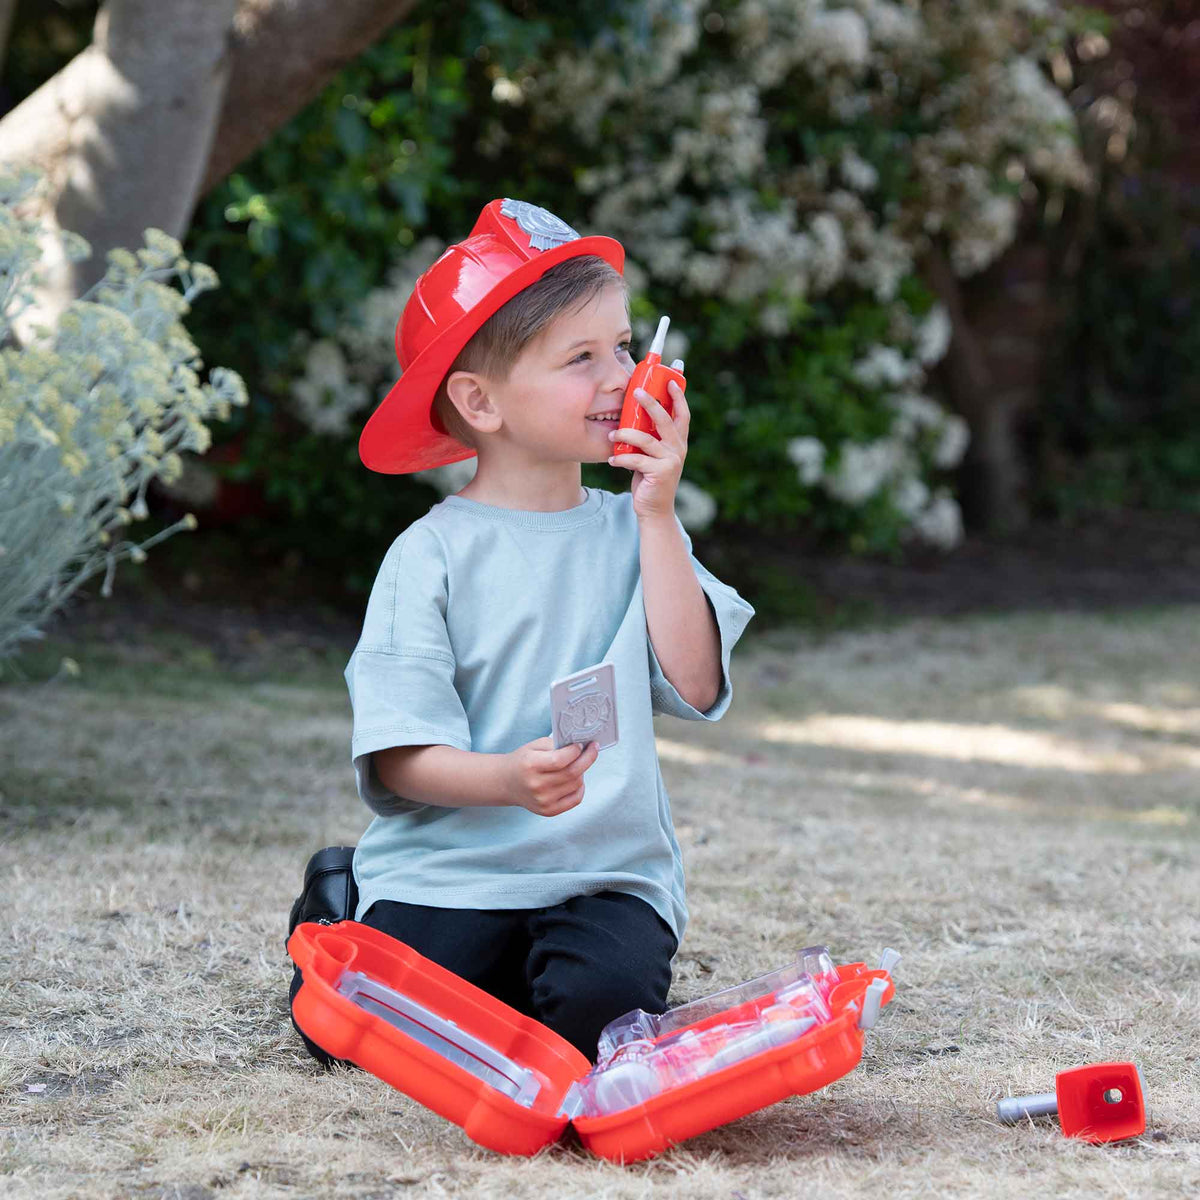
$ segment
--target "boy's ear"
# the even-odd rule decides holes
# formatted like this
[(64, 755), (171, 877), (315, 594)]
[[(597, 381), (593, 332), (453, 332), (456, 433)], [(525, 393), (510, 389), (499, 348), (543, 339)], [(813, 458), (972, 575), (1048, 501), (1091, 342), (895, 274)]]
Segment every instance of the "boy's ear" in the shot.
[(448, 397), (466, 423), (474, 430), (485, 433), (492, 433), (499, 429), (501, 424), (501, 415), (488, 392), (485, 377), (471, 372), (455, 371), (446, 378), (446, 390)]

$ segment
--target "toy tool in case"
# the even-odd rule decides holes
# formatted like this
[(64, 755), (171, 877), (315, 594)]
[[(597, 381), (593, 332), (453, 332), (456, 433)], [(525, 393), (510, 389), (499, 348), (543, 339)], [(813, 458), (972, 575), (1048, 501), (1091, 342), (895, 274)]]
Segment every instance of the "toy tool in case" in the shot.
[(889, 973), (899, 955), (887, 950), (877, 970), (860, 963), (836, 966), (824, 946), (803, 950), (794, 964), (659, 1015), (636, 1010), (607, 1025), (601, 1036), (596, 1066), (559, 1035), (385, 934), (350, 920), (331, 926), (307, 923), (297, 926), (287, 946), (304, 979), (293, 1003), (293, 1016), (304, 1034), (336, 1058), (350, 1060), (461, 1127), (476, 1143), (503, 1153), (531, 1155), (559, 1138), (570, 1121), (592, 1153), (617, 1161), (638, 1160), (791, 1095), (816, 1091), (853, 1069), (861, 1059), (864, 1036), (894, 992)]

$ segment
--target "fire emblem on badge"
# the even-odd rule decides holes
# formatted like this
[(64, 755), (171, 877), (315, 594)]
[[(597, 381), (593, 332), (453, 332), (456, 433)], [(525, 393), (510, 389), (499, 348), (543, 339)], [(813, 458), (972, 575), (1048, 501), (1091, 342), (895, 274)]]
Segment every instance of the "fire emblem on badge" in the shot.
[(560, 714), (559, 721), (559, 730), (563, 737), (570, 742), (586, 741), (601, 730), (612, 715), (612, 706), (610, 698), (604, 694), (593, 693), (574, 698)]

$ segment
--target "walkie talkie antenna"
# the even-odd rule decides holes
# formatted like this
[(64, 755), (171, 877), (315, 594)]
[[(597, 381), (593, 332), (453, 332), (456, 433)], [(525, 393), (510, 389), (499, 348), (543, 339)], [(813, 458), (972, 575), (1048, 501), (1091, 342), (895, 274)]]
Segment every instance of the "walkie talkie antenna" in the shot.
[(660, 357), (664, 348), (666, 335), (670, 320), (669, 316), (664, 315), (660, 320), (656, 333), (649, 349), (648, 354), (653, 354)]

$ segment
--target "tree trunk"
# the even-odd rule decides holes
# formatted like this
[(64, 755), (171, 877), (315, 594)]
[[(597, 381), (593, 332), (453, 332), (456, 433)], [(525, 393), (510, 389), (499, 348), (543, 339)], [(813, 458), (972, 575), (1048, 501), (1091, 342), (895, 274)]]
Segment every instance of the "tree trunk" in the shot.
[(232, 71), (217, 133), (199, 195), (211, 189), (320, 92), (336, 72), (380, 38), (414, 6), (415, 0), (254, 0), (241, 0), (235, 20)]
[[(413, 5), (413, 0), (208, 0), (108, 0), (97, 17), (93, 43), (0, 121), (0, 163), (37, 165), (47, 176), (48, 186), (40, 201), (45, 230), (39, 292), (16, 332), (24, 339), (34, 324), (52, 324), (64, 307), (102, 274), (109, 249), (140, 246), (144, 229), (152, 225), (180, 238), (188, 226), (196, 201), (312, 98), (344, 64), (365, 49)], [(74, 266), (65, 260), (57, 237), (62, 229), (78, 232), (93, 245), (92, 259)]]
[(1046, 354), (1057, 320), (1049, 300), (1046, 249), (1031, 242), (1017, 243), (989, 270), (975, 279), (960, 282), (943, 253), (933, 250), (922, 264), (926, 281), (948, 310), (954, 328), (950, 348), (935, 374), (951, 406), (966, 419), (971, 433), (970, 447), (960, 472), (960, 492), (966, 517), (973, 526), (998, 531), (1020, 529), (1030, 520), (1029, 470), (1021, 435), (1022, 421), (1038, 405)]
[[(189, 223), (217, 124), (229, 68), (229, 40), (237, 0), (109, 0), (98, 14), (92, 44), (0, 122), (0, 160), (39, 166), (50, 183), (42, 200), (48, 235), (42, 266), (44, 280), (32, 318), (47, 323), (103, 273), (108, 249), (140, 246), (145, 228), (153, 226), (179, 236)], [(67, 263), (56, 246), (58, 229), (78, 232), (94, 246), (92, 258), (80, 264)]]

